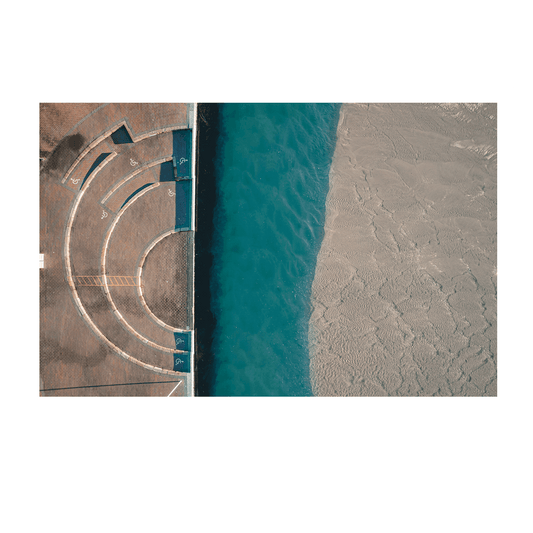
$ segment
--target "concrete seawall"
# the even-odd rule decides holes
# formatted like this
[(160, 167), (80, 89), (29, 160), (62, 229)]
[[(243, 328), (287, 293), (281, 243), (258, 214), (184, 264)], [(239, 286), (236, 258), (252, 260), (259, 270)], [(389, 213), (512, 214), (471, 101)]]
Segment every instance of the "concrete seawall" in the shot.
[(198, 218), (196, 236), (195, 300), (196, 306), (197, 353), (196, 362), (196, 394), (200, 396), (209, 396), (214, 382), (214, 360), (212, 350), (212, 341), (216, 320), (211, 311), (211, 292), (210, 283), (213, 258), (212, 253), (213, 217), (217, 194), (216, 169), (216, 150), (219, 131), (219, 104), (198, 104), (198, 145), (202, 147), (198, 154), (197, 211)]

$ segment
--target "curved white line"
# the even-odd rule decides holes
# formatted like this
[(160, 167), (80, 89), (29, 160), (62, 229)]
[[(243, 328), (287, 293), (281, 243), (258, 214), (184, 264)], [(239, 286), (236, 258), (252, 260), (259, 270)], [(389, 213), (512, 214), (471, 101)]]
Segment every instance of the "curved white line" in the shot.
[(151, 347), (164, 352), (173, 353), (177, 352), (186, 353), (182, 350), (178, 350), (175, 348), (170, 348), (159, 345), (143, 336), (128, 323), (117, 308), (115, 304), (108, 285), (106, 271), (106, 261), (109, 242), (112, 234), (118, 222), (127, 209), (146, 193), (159, 187), (162, 182), (158, 182), (142, 190), (119, 211), (109, 228), (105, 237), (101, 255), (101, 273), (103, 280), (103, 289), (111, 305), (113, 312), (120, 323), (131, 333), (144, 343)]
[(64, 246), (64, 260), (67, 273), (67, 282), (72, 292), (75, 303), (83, 318), (96, 335), (101, 340), (117, 354), (132, 363), (159, 374), (168, 375), (178, 375), (182, 376), (186, 374), (172, 370), (168, 370), (145, 363), (127, 354), (108, 339), (103, 334), (92, 320), (86, 311), (77, 292), (72, 276), (72, 270), (70, 262), (70, 243), (72, 226), (79, 204), (90, 184), (99, 172), (93, 172), (86, 182), (84, 186), (76, 196), (70, 214), (65, 231)]
[(145, 251), (139, 263), (137, 274), (140, 283), (136, 286), (138, 295), (145, 312), (156, 322), (162, 327), (173, 332), (186, 332), (189, 330), (184, 330), (180, 328), (175, 328), (167, 324), (157, 317), (150, 309), (145, 300), (142, 288), (142, 272), (144, 263), (150, 251), (162, 240), (172, 234), (178, 232), (175, 230), (169, 230), (154, 240)]
[(139, 174), (153, 167), (173, 159), (171, 158), (161, 158), (151, 162), (137, 169), (130, 174), (129, 174), (117, 183), (103, 198), (100, 203), (105, 205), (112, 195), (117, 191), (127, 182), (132, 179)]
[[(76, 167), (90, 151), (112, 134), (114, 130), (109, 129), (102, 134), (90, 143), (80, 154), (68, 170), (65, 175), (62, 181), (63, 184), (66, 183), (70, 175)], [(116, 155), (116, 152), (112, 152)]]

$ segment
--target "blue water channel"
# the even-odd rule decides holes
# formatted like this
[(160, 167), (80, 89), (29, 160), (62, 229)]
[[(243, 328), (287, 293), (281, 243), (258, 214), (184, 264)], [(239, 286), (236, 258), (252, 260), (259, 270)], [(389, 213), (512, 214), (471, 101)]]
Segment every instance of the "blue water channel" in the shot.
[(310, 313), (310, 295), (317, 256), (324, 233), (325, 204), (329, 183), (329, 171), (335, 145), (340, 104), (225, 104), (220, 107), (220, 130), (216, 160), (217, 200), (214, 213), (213, 266), (211, 279), (212, 309), (216, 317), (213, 345), (215, 373), (212, 395), (233, 396), (268, 396), (311, 395), (309, 376), (308, 325)]

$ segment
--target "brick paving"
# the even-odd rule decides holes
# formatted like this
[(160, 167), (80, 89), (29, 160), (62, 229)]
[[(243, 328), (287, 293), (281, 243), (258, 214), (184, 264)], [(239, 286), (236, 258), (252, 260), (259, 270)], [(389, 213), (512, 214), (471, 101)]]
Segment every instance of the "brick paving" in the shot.
[(102, 105), (97, 103), (89, 104), (77, 103), (66, 106), (64, 104), (44, 103), (40, 103), (40, 149), (41, 157), (48, 158), (59, 143), (75, 125), (97, 109)]
[[(108, 104), (104, 105), (42, 104), (41, 109), (41, 158), (40, 189), (40, 251), (45, 257), (45, 268), (40, 270), (40, 395), (167, 396), (183, 380), (171, 396), (191, 395), (190, 353), (177, 349), (175, 330), (193, 330), (191, 253), (195, 237), (189, 226), (181, 233), (173, 233), (184, 209), (175, 199), (183, 186), (173, 181), (162, 181), (161, 164), (175, 156), (172, 130), (192, 128), (188, 121), (191, 115), (188, 104)], [(125, 127), (134, 142), (116, 145), (110, 135), (121, 126)], [(159, 242), (147, 253), (160, 236), (171, 230), (170, 237)], [(144, 285), (138, 269), (141, 260), (145, 263)], [(191, 210), (192, 196), (184, 196)], [(87, 110), (86, 118), (80, 117), (80, 110)]]
[(170, 235), (161, 241), (148, 255), (143, 267), (143, 284), (146, 295), (146, 304), (159, 319), (174, 328), (186, 329), (188, 321), (187, 308), (188, 296), (187, 292), (188, 258), (188, 232), (179, 232)]
[(125, 183), (113, 194), (110, 197), (105, 204), (108, 209), (116, 213), (130, 197), (137, 191), (143, 187), (158, 181), (158, 177), (157, 177), (153, 167), (147, 168), (149, 169), (144, 170)]

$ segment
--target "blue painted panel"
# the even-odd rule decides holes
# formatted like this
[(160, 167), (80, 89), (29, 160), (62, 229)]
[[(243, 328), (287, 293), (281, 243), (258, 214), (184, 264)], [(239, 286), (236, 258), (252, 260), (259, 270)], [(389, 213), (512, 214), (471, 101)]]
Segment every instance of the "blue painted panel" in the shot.
[(111, 134), (111, 138), (114, 144), (126, 144), (133, 143), (133, 141), (127, 130), (123, 125), (122, 127), (121, 127)]
[(174, 371), (186, 372), (190, 372), (190, 353), (184, 353), (186, 354), (178, 353), (180, 354), (174, 353)]
[(178, 177), (190, 176), (191, 168), (191, 158), (192, 136), (192, 130), (177, 130), (173, 132), (173, 155), (176, 160), (177, 173)]
[(191, 349), (191, 332), (174, 332), (175, 345), (176, 349), (188, 351), (192, 350)]

